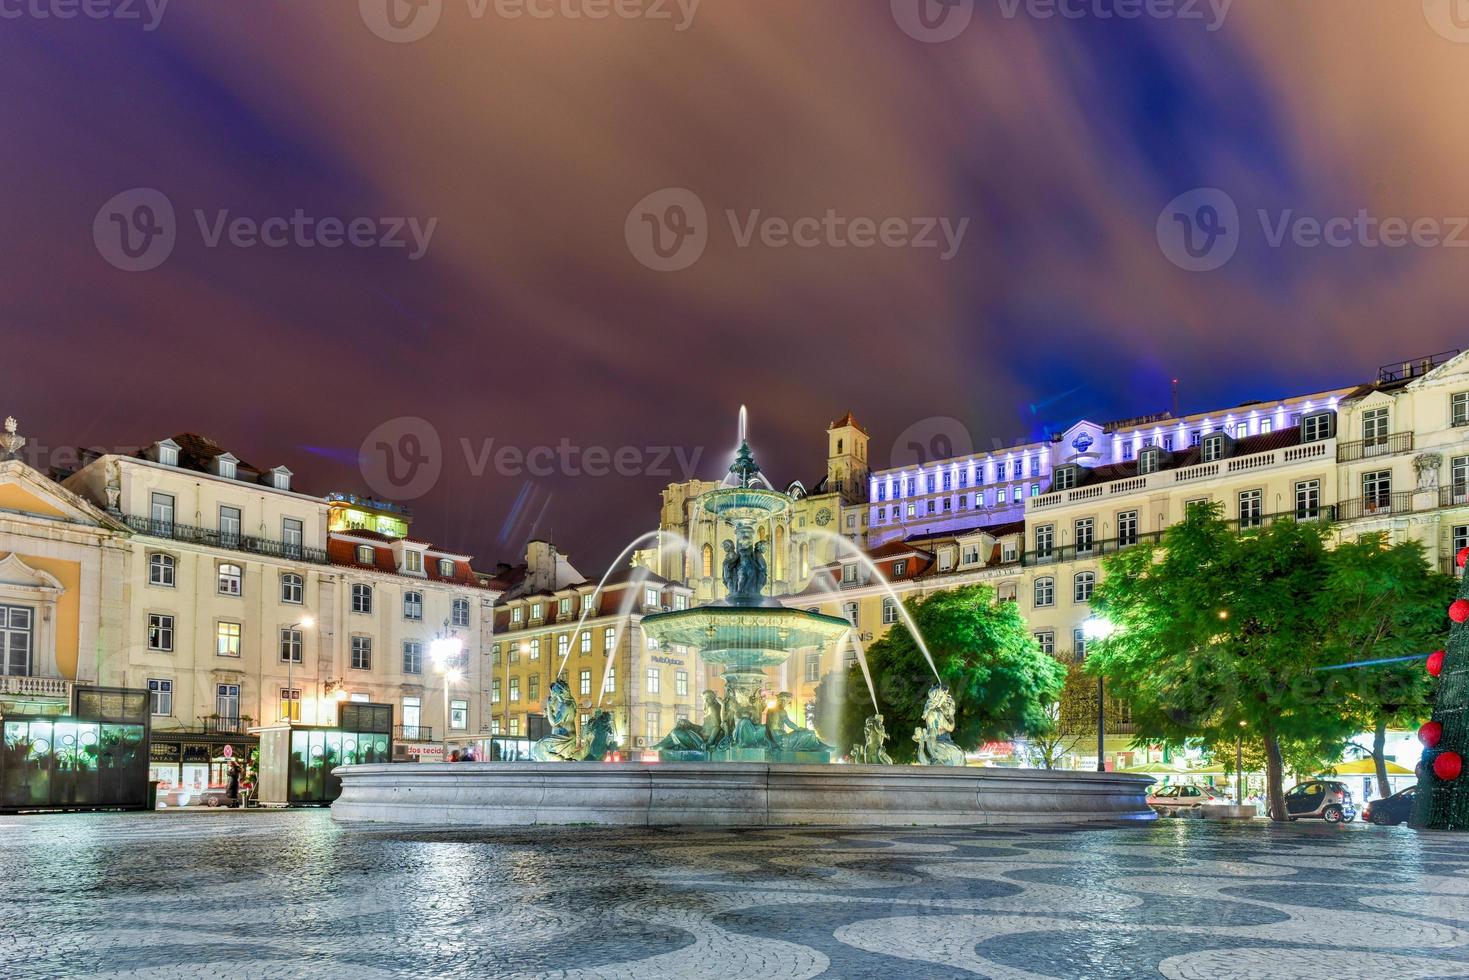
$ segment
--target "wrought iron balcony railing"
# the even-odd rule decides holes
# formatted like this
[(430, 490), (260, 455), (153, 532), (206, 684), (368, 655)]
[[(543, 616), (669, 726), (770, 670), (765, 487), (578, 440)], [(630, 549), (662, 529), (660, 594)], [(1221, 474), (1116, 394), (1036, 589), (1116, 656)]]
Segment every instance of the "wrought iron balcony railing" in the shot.
[(315, 564), (327, 564), (326, 550), (294, 543), (189, 525), (133, 515), (123, 515), (122, 520), (135, 532), (161, 538), (235, 551)]
[(432, 727), (424, 725), (400, 725), (394, 727), (393, 734), (396, 740), (407, 742), (429, 742), (433, 741)]
[(1408, 431), (1351, 442), (1339, 443), (1337, 449), (1337, 461), (1343, 463), (1392, 455), (1412, 451), (1414, 447), (1414, 432)]

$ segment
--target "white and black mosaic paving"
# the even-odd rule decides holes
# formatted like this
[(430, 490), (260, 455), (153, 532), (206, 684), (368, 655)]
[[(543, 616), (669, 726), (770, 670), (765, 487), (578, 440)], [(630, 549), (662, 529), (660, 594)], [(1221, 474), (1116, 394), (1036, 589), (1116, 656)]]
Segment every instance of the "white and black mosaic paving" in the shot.
[(0, 977), (399, 977), (710, 978), (1070, 978), (1469, 977), (1469, 838), (1364, 826), (1224, 824), (1172, 820), (1151, 825), (1065, 829), (759, 830), (546, 830), (471, 832), (340, 827), (323, 811), (0, 816)]

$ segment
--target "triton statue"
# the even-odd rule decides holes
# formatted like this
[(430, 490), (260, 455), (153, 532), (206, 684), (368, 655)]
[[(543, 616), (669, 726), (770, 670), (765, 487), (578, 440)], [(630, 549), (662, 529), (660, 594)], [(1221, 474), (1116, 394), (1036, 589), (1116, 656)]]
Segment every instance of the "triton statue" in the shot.
[(915, 730), (913, 740), (918, 743), (917, 763), (921, 765), (952, 766), (964, 766), (965, 762), (962, 749), (952, 741), (951, 734), (955, 726), (956, 705), (950, 692), (943, 685), (935, 684), (929, 691), (923, 714), (923, 726)]

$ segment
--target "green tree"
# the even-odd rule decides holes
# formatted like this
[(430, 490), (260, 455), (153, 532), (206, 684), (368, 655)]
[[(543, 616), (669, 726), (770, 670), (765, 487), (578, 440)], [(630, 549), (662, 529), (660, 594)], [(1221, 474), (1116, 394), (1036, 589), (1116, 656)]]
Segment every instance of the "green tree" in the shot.
[[(955, 743), (967, 751), (987, 740), (1034, 734), (1047, 729), (1047, 705), (1056, 701), (1064, 685), (1066, 669), (1059, 661), (1041, 651), (1014, 602), (998, 601), (993, 587), (972, 586), (938, 593), (907, 606), (934, 659), (940, 676), (953, 694), (956, 705)], [(912, 762), (917, 749), (910, 736), (922, 723), (922, 708), (935, 677), (912, 635), (900, 624), (865, 650), (881, 714), (890, 737), (889, 752), (896, 762)], [(835, 734), (823, 726), (821, 732), (844, 752), (861, 737), (864, 719), (872, 712), (872, 702), (859, 665), (854, 664), (843, 676), (827, 675), (817, 693), (823, 719), (837, 722)], [(845, 687), (839, 698), (836, 684)]]
[(1065, 684), (1057, 699), (1046, 706), (1047, 728), (1028, 739), (1027, 750), (1031, 763), (1040, 768), (1055, 769), (1068, 755), (1077, 751), (1086, 741), (1095, 737), (1096, 732), (1098, 691), (1096, 680), (1085, 672), (1080, 661), (1071, 659), (1066, 665)]
[(1329, 610), (1323, 586), (1330, 572), (1326, 527), (1287, 520), (1241, 534), (1223, 520), (1220, 504), (1191, 506), (1185, 520), (1167, 530), (1159, 544), (1132, 548), (1104, 560), (1105, 577), (1093, 598), (1094, 613), (1113, 624), (1112, 634), (1088, 647), (1087, 670), (1105, 677), (1111, 693), (1128, 702), (1140, 733), (1176, 744), (1195, 738), (1218, 756), (1231, 750), (1242, 729), (1260, 741), (1264, 751), (1270, 814), (1275, 820), (1287, 819), (1282, 798), (1286, 751), (1296, 746), (1338, 755), (1355, 728), (1354, 720), (1333, 705), (1332, 675), (1316, 671), (1329, 663), (1326, 621)]
[[(1328, 610), (1328, 641), (1332, 659), (1339, 663), (1379, 661), (1425, 653), (1440, 644), (1447, 621), (1445, 610), (1454, 597), (1455, 580), (1431, 568), (1419, 543), (1409, 541), (1390, 546), (1384, 534), (1370, 534), (1338, 546), (1330, 555), (1330, 571), (1325, 588)], [(1371, 754), (1376, 764), (1379, 795), (1391, 795), (1384, 752), (1387, 730), (1416, 728), (1427, 716), (1432, 683), (1420, 659), (1398, 663), (1371, 663), (1342, 673), (1343, 706), (1359, 729), (1374, 732)]]

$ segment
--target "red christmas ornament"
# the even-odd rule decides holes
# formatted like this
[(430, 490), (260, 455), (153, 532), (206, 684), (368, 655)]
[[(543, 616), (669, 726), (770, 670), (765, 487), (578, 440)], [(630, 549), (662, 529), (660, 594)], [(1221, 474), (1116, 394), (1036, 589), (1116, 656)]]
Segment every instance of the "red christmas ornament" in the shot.
[(1458, 753), (1451, 751), (1445, 751), (1435, 758), (1433, 764), (1433, 770), (1436, 776), (1445, 781), (1452, 781), (1458, 778), (1463, 768), (1462, 758)]
[(1469, 620), (1469, 599), (1463, 599), (1461, 598), (1454, 601), (1449, 608), (1449, 616), (1454, 623), (1462, 624)]
[(1469, 562), (1469, 547), (1466, 547), (1459, 550), (1456, 556), (1456, 562), (1459, 567), (1465, 567)]
[(1426, 662), (1426, 669), (1429, 675), (1433, 677), (1439, 677), (1442, 671), (1445, 654), (1444, 650), (1438, 650), (1429, 655)]
[(1418, 731), (1418, 737), (1420, 741), (1426, 748), (1433, 749), (1438, 745), (1442, 735), (1442, 724), (1433, 720), (1423, 724)]

